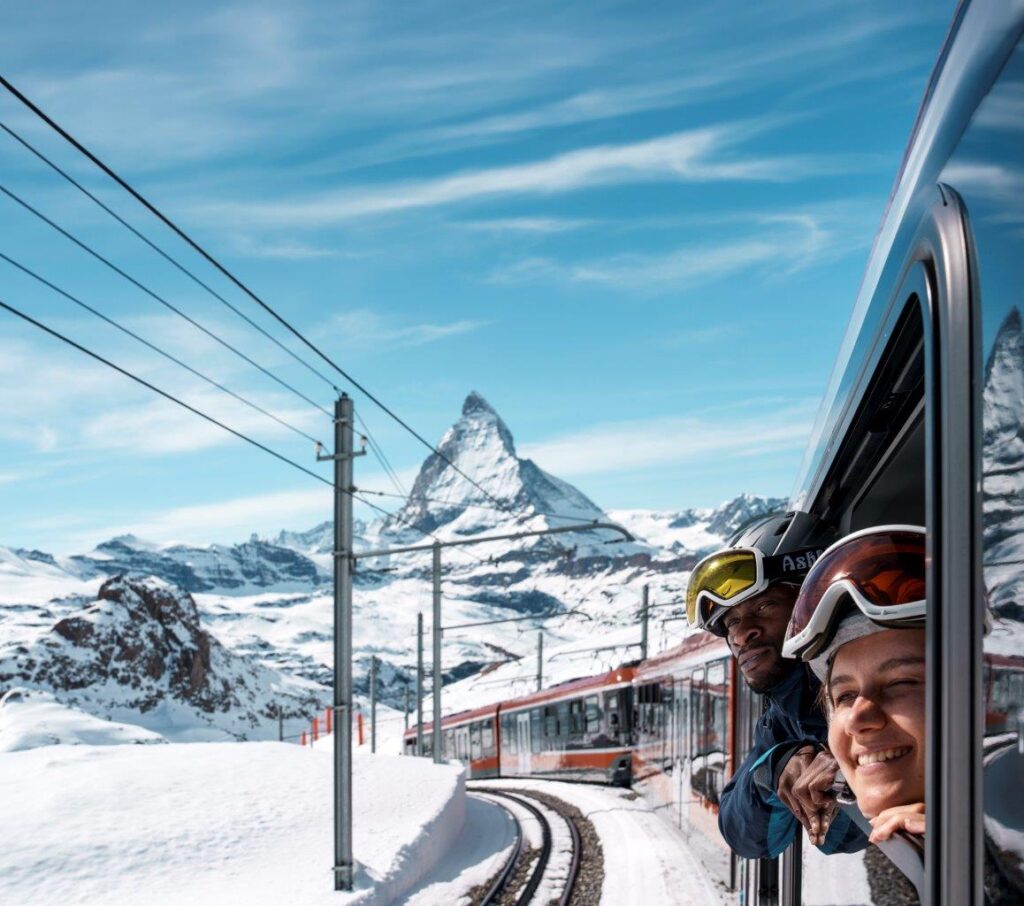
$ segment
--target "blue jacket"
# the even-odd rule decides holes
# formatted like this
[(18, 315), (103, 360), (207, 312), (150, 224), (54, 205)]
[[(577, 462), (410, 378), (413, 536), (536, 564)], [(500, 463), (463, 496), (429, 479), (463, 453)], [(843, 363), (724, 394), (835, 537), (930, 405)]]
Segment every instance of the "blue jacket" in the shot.
[[(756, 727), (752, 749), (723, 791), (720, 798), (719, 827), (726, 842), (739, 855), (746, 858), (776, 857), (782, 853), (798, 834), (801, 826), (796, 818), (775, 794), (778, 775), (790, 755), (802, 745), (823, 743), (827, 738), (827, 724), (815, 703), (820, 684), (807, 668), (801, 667), (792, 671), (783, 681), (766, 693), (767, 707)], [(838, 812), (820, 850), (826, 854), (857, 851), (867, 846), (867, 837), (843, 814)]]

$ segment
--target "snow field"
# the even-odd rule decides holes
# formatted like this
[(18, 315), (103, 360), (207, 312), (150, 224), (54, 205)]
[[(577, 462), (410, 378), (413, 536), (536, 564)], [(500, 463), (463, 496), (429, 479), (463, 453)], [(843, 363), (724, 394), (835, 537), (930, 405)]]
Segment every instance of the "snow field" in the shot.
[(333, 844), (332, 759), (329, 746), (311, 750), (288, 744), (255, 742), (157, 745), (53, 746), (0, 754), (0, 800), (4, 805), (4, 847), (0, 848), (0, 902), (82, 904), (189, 904), (212, 902), (259, 904), (383, 904), (395, 902), (431, 874), (459, 839), (466, 813), (464, 770), (457, 764), (436, 765), (424, 759), (357, 755), (354, 762), (356, 890), (346, 895), (332, 891)]

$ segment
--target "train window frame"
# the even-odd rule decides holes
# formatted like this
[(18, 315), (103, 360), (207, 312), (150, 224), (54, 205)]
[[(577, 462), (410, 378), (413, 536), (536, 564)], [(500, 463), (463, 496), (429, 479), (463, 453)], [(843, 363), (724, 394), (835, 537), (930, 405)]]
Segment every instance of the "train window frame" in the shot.
[[(865, 403), (869, 387), (882, 363), (882, 351), (909, 305), (917, 307), (923, 323), (925, 476), (924, 483), (927, 554), (928, 619), (926, 629), (926, 792), (929, 828), (924, 840), (923, 902), (935, 905), (982, 903), (981, 758), (984, 713), (981, 704), (983, 593), (978, 529), (981, 525), (980, 460), (974, 445), (980, 430), (980, 405), (974, 395), (973, 382), (980, 353), (979, 307), (970, 266), (970, 233), (960, 197), (947, 186), (937, 184), (908, 243), (907, 252), (885, 298), (886, 308), (874, 330), (875, 346), (866, 353), (849, 406), (854, 411), (840, 419), (834, 436), (850, 442), (858, 409)], [(828, 472), (817, 485), (810, 511), (818, 514), (830, 487), (827, 479), (841, 460), (841, 447), (826, 461)], [(896, 454), (899, 444), (890, 444), (885, 457)], [(852, 519), (852, 503), (840, 518)]]

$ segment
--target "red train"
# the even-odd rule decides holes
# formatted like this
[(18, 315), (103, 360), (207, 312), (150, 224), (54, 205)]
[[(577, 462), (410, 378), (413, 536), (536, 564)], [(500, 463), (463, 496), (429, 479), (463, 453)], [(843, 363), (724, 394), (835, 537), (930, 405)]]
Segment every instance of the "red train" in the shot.
[[(467, 763), (471, 778), (522, 776), (595, 781), (629, 786), (631, 780), (632, 736), (631, 730), (634, 666), (628, 665), (601, 675), (573, 680), (524, 697), (445, 717), (442, 722), (443, 755), (447, 758), (456, 758)], [(405, 753), (415, 753), (416, 731), (412, 728), (405, 733)], [(428, 754), (433, 724), (427, 723), (423, 726), (424, 754)]]

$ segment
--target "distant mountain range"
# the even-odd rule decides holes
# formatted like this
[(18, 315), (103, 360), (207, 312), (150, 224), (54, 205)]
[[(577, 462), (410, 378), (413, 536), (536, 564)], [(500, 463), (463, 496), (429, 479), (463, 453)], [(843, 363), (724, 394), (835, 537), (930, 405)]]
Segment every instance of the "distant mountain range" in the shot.
[[(76, 701), (88, 712), (127, 720), (125, 713), (152, 707), (154, 693), (119, 699), (104, 698), (111, 677), (98, 668), (100, 653), (123, 650), (132, 632), (127, 601), (162, 587), (196, 617), (186, 634), (207, 633), (216, 650), (237, 659), (220, 681), (223, 693), (208, 711), (187, 696), (181, 685), (151, 677), (166, 698), (197, 716), (200, 728), (213, 722), (230, 734), (253, 732), (279, 706), (289, 713), (327, 699), (332, 659), (331, 555), (334, 525), (325, 522), (306, 531), (289, 531), (232, 545), (158, 544), (127, 535), (109, 540), (86, 553), (60, 558), (37, 550), (0, 549), (0, 694), (18, 683), (52, 692), (59, 701)], [(742, 494), (717, 508), (666, 512), (646, 510), (604, 511), (579, 490), (517, 454), (512, 431), (479, 393), (468, 395), (459, 418), (423, 464), (407, 503), (389, 518), (356, 526), (357, 548), (381, 548), (423, 540), (426, 532), (445, 539), (603, 521), (621, 524), (638, 539), (625, 544), (611, 531), (590, 531), (445, 551), (443, 586), (446, 625), (503, 618), (518, 614), (566, 614), (544, 626), (552, 641), (584, 641), (633, 622), (641, 587), (649, 584), (653, 600), (681, 600), (688, 571), (702, 552), (719, 544), (748, 519), (785, 506), (785, 500)], [(365, 691), (370, 656), (379, 657), (382, 699), (398, 705), (415, 665), (415, 612), (430, 610), (429, 555), (395, 555), (359, 565), (355, 597), (357, 691)], [(518, 658), (531, 649), (520, 633), (529, 623), (511, 623), (445, 634), (445, 678), (461, 678), (490, 663)], [(76, 637), (76, 660), (93, 665), (84, 672), (62, 653), (72, 641), (57, 626), (96, 624), (96, 613), (117, 612), (102, 634)], [(172, 676), (186, 648), (172, 646), (159, 655)], [(151, 640), (180, 635), (180, 626), (143, 636)], [(233, 698), (224, 685), (243, 684), (249, 693)], [(125, 600), (112, 601), (112, 588)]]

